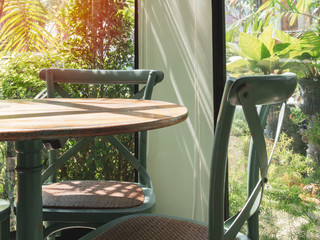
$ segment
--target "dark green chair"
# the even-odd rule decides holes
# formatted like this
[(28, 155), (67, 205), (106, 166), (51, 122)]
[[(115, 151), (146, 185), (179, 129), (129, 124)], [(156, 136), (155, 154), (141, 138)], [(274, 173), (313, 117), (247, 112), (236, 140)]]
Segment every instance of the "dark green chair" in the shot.
[[(151, 214), (140, 214), (127, 216), (114, 220), (84, 236), (81, 240), (94, 239), (106, 239), (110, 240), (133, 239), (146, 240), (153, 239), (181, 239), (188, 240), (202, 239), (219, 240), (248, 239), (248, 236), (240, 233), (240, 230), (247, 220), (254, 216), (258, 209), (261, 201), (264, 187), (267, 182), (267, 174), (272, 155), (267, 157), (266, 145), (263, 131), (270, 105), (273, 104), (283, 103), (280, 111), (278, 128), (275, 141), (276, 144), (279, 135), (284, 114), (285, 101), (292, 95), (296, 87), (296, 76), (292, 74), (285, 75), (259, 76), (244, 77), (236, 80), (230, 78), (226, 84), (214, 137), (211, 169), (209, 207), (209, 223), (207, 224), (174, 217), (162, 216)], [(236, 214), (224, 222), (224, 201), (227, 154), (229, 138), (234, 112), (236, 106), (242, 106), (253, 140), (250, 157), (250, 161), (256, 161), (257, 168), (251, 166), (250, 171), (259, 171), (259, 179), (250, 179), (251, 185), (255, 184), (253, 188), (249, 189), (250, 194), (244, 207)], [(249, 227), (251, 232), (254, 224)]]
[[(50, 162), (49, 166), (42, 175), (43, 187), (43, 218), (47, 226), (44, 231), (44, 236), (46, 237), (55, 232), (74, 226), (93, 229), (112, 219), (122, 216), (135, 213), (145, 213), (152, 212), (155, 204), (155, 197), (151, 180), (146, 170), (146, 152), (147, 132), (140, 132), (138, 135), (138, 160), (115, 136), (105, 136), (106, 141), (110, 142), (128, 161), (136, 170), (138, 174), (138, 182), (104, 181), (71, 181), (55, 182), (54, 174), (69, 158), (73, 156), (87, 144), (95, 138), (93, 137), (83, 138), (63, 155), (58, 158), (55, 149), (62, 147), (64, 141), (60, 139), (44, 141), (44, 145), (49, 149)], [(63, 84), (97, 84), (104, 85), (117, 84), (138, 85), (140, 89), (132, 98), (150, 100), (154, 86), (163, 80), (164, 76), (163, 72), (151, 70), (87, 70), (65, 69), (42, 69), (39, 75), (42, 80), (46, 81), (47, 85), (47, 95), (49, 98), (60, 97), (71, 97), (63, 88)]]
[(10, 205), (9, 201), (1, 199), (0, 200), (0, 239), (3, 240), (9, 240), (10, 238)]

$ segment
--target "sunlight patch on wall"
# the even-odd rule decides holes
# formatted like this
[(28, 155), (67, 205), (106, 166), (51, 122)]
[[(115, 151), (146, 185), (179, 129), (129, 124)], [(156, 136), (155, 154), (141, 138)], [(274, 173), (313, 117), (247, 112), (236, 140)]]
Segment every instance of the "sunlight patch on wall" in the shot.
[(156, 212), (207, 221), (208, 215), (209, 175), (213, 135), (213, 101), (212, 68), (211, 14), (211, 1), (205, 0), (139, 0), (139, 30), (140, 68), (158, 69), (164, 71), (165, 75), (164, 81), (155, 87), (153, 98), (185, 105), (189, 111), (189, 117), (187, 121), (176, 126), (149, 132), (148, 149), (148, 169), (154, 182), (157, 199)]

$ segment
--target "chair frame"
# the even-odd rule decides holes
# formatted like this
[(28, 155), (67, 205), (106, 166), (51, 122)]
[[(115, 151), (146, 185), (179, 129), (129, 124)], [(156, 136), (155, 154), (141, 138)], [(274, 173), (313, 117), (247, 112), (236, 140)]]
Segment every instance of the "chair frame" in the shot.
[(10, 238), (10, 215), (11, 211), (10, 202), (6, 200), (0, 199), (0, 239), (7, 240), (11, 239)]
[[(267, 181), (267, 173), (274, 149), (279, 137), (282, 122), (284, 114), (285, 104), (286, 100), (291, 96), (296, 88), (296, 75), (288, 73), (281, 75), (256, 76), (244, 77), (237, 79), (229, 79), (226, 84), (222, 102), (226, 104), (221, 107), (218, 119), (224, 119), (224, 121), (218, 121), (215, 134), (212, 159), (211, 172), (211, 181), (209, 205), (209, 239), (232, 239), (240, 230), (246, 220), (251, 218), (257, 211), (262, 198), (264, 186)], [(252, 136), (251, 147), (251, 152), (249, 161), (251, 165), (258, 162), (258, 166), (251, 167), (249, 170), (256, 172), (260, 169), (260, 179), (254, 179), (253, 175), (249, 173), (250, 188), (248, 194), (247, 202), (241, 211), (224, 222), (224, 191), (225, 179), (226, 173), (227, 151), (232, 121), (236, 105), (241, 105)], [(265, 138), (264, 140), (263, 130), (269, 110), (268, 104), (276, 104), (283, 103), (280, 113), (277, 132), (273, 148), (269, 158), (267, 157)], [(249, 225), (251, 231), (258, 226), (253, 225)], [(257, 110), (256, 105), (263, 105), (264, 105)]]
[[(121, 209), (87, 209), (43, 208), (43, 219), (49, 223), (44, 232), (44, 238), (58, 231), (75, 226), (94, 229), (106, 222), (118, 217), (138, 213), (145, 213), (152, 212), (156, 201), (151, 180), (146, 170), (146, 153), (147, 131), (138, 132), (138, 159), (118, 140), (113, 136), (105, 136), (104, 138), (123, 154), (128, 161), (138, 172), (138, 183), (135, 183), (143, 189), (145, 197), (144, 203), (137, 207)], [(147, 100), (151, 99), (153, 87), (164, 79), (164, 72), (152, 70), (89, 70), (67, 69), (42, 69), (39, 74), (39, 78), (47, 82), (47, 95), (50, 99), (55, 97), (55, 91), (62, 97), (69, 98), (70, 96), (59, 84), (71, 83), (74, 84), (128, 84), (135, 85), (142, 84), (146, 85), (130, 98)], [(45, 141), (45, 145), (50, 149), (49, 154), (49, 167), (42, 173), (42, 183), (44, 183), (49, 179), (54, 182), (56, 177), (50, 178), (68, 159), (76, 154), (81, 148), (94, 139), (94, 137), (87, 137), (81, 139), (74, 147), (70, 149), (58, 158), (54, 149), (58, 148), (62, 145), (61, 140)], [(42, 93), (42, 98), (46, 95)]]
[[(214, 138), (211, 167), (209, 205), (209, 217), (208, 228), (210, 240), (219, 240), (223, 239), (232, 240), (235, 238), (240, 239), (259, 239), (257, 213), (262, 197), (264, 187), (267, 181), (267, 172), (272, 159), (272, 155), (279, 137), (285, 110), (286, 102), (293, 93), (296, 88), (296, 75), (288, 73), (280, 75), (256, 76), (245, 77), (237, 79), (230, 78), (226, 83), (223, 95)], [(248, 195), (246, 204), (239, 212), (224, 222), (224, 208), (225, 182), (227, 163), (227, 154), (229, 139), (235, 107), (241, 105), (252, 136), (251, 140), (249, 157), (248, 190)], [(273, 148), (268, 159), (266, 145), (263, 132), (269, 110), (269, 104), (277, 104), (282, 102), (282, 105), (279, 116), (278, 125)], [(142, 216), (154, 216), (154, 214), (139, 214), (124, 217), (114, 220), (93, 231), (80, 239), (81, 240), (93, 239), (105, 231), (127, 219)], [(248, 237), (239, 232), (244, 223), (252, 217), (256, 218), (248, 224)], [(185, 219), (182, 220), (198, 223), (200, 223), (196, 221)], [(257, 109), (256, 105), (262, 105)], [(176, 219), (175, 217), (168, 217)]]

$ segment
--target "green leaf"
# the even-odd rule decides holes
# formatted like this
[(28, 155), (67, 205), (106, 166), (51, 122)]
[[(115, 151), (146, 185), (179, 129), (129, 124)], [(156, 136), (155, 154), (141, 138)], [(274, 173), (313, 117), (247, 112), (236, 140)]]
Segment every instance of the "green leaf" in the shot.
[(286, 0), (287, 3), (290, 10), (296, 10), (296, 8), (292, 1), (288, 0)]
[(249, 27), (249, 23), (248, 22), (244, 22), (243, 27), (243, 32), (247, 32)]
[(305, 50), (308, 50), (310, 55), (314, 58), (316, 59), (320, 58), (320, 37), (316, 34), (313, 32), (308, 32), (304, 34), (301, 39), (301, 48)]
[(257, 32), (259, 27), (259, 23), (258, 16), (257, 14), (254, 19), (253, 30), (255, 32)]
[(280, 53), (279, 54), (286, 49), (292, 44), (289, 43), (279, 43), (275, 45), (273, 49), (273, 52), (276, 54)]
[(265, 58), (258, 62), (257, 66), (266, 74), (273, 74), (275, 69), (279, 69), (279, 58), (277, 57), (272, 57), (268, 58)]
[(273, 1), (274, 0), (269, 0), (267, 1), (259, 7), (258, 12), (260, 12), (270, 7), (271, 5), (272, 7)]
[(305, 0), (303, 1), (301, 0), (296, 2), (298, 3), (295, 5), (292, 4), (292, 9), (293, 9), (295, 13), (292, 16), (289, 25), (292, 26), (295, 22), (298, 16), (301, 16), (301, 13), (306, 13), (308, 11), (309, 7), (309, 6), (312, 2), (312, 0)]
[(250, 63), (247, 61), (243, 59), (239, 59), (237, 60), (227, 64), (226, 67), (227, 71), (237, 73), (245, 71), (250, 67)]
[(273, 48), (275, 44), (275, 40), (273, 38), (273, 29), (271, 24), (270, 23), (264, 30), (259, 37), (259, 39), (267, 48), (270, 53), (271, 57), (273, 54)]
[[(300, 46), (300, 42), (295, 42), (293, 43), (288, 43), (276, 44), (280, 46), (278, 46), (275, 51), (277, 56), (286, 56), (286, 57), (291, 59), (295, 58), (295, 57), (300, 55), (304, 52), (301, 48)], [(282, 50), (280, 49), (283, 48)], [(286, 46), (288, 47), (285, 47)]]
[(226, 42), (230, 42), (234, 41), (235, 36), (236, 38), (236, 34), (238, 30), (239, 29), (234, 28), (230, 28), (230, 29), (226, 31)]
[(243, 53), (243, 52), (236, 43), (227, 42), (226, 44), (228, 49), (236, 55), (241, 56), (243, 58), (247, 58), (247, 55)]
[(248, 58), (252, 59), (258, 62), (259, 61), (264, 58), (267, 58), (271, 56), (271, 55), (266, 46), (258, 39), (249, 34), (244, 33), (240, 33), (239, 40), (240, 47), (245, 54), (246, 54)]
[(275, 33), (275, 37), (279, 40), (284, 43), (293, 43), (299, 41), (298, 39), (293, 37), (286, 33), (280, 30), (276, 30)]

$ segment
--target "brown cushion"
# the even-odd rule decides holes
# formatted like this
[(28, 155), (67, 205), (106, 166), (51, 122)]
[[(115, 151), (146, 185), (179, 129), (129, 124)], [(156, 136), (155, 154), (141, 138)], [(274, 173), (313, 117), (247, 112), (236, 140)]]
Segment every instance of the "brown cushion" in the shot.
[(199, 239), (204, 240), (208, 240), (208, 229), (206, 226), (186, 221), (154, 216), (143, 216), (139, 217), (130, 218), (112, 227), (106, 231), (102, 234), (95, 238), (95, 240), (124, 240), (128, 239), (151, 240), (197, 240)]
[(139, 206), (144, 202), (144, 191), (137, 185), (127, 182), (105, 181), (68, 181), (66, 182), (59, 182), (48, 185), (44, 185), (42, 189), (43, 207), (52, 208), (78, 208), (101, 209), (106, 209), (127, 208)]

